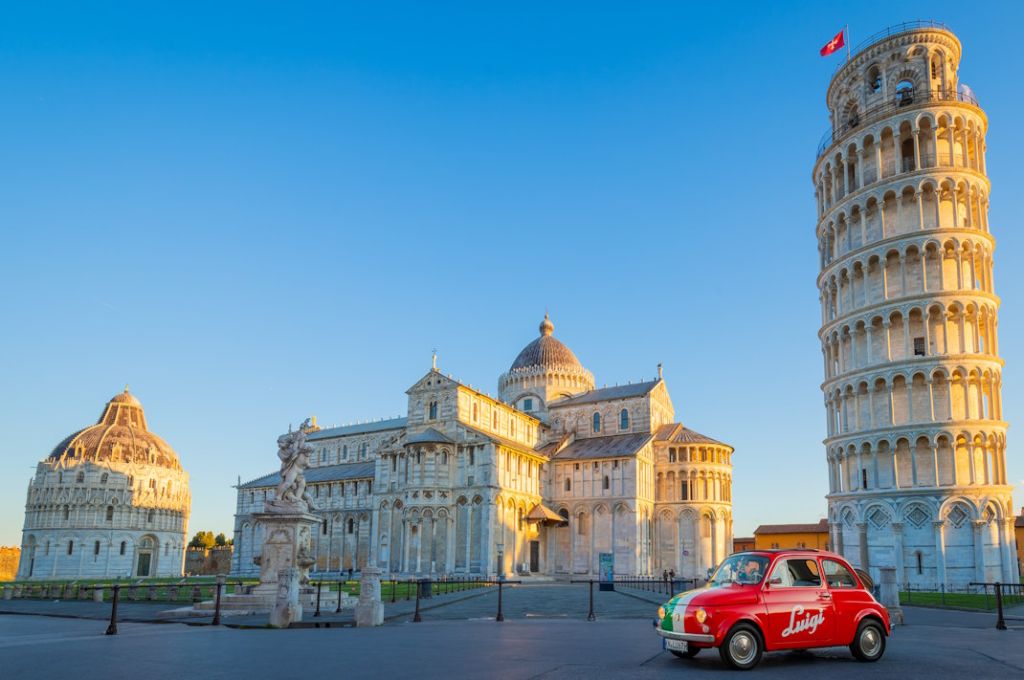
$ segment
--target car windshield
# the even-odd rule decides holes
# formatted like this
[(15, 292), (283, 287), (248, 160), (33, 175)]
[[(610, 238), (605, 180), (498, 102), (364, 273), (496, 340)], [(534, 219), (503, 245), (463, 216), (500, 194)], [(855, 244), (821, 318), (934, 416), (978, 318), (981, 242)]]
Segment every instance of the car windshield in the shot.
[(741, 553), (730, 557), (723, 561), (708, 582), (708, 586), (721, 586), (733, 583), (750, 584), (756, 584), (761, 583), (770, 560), (764, 556)]

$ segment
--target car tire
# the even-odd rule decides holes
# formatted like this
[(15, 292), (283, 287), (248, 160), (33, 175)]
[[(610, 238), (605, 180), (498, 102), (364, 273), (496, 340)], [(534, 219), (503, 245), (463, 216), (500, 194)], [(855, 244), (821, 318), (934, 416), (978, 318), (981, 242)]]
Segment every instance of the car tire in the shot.
[(879, 660), (884, 654), (886, 643), (886, 636), (881, 624), (872, 619), (865, 619), (859, 625), (853, 641), (849, 648), (855, 658), (863, 662), (873, 662)]
[(686, 652), (682, 652), (673, 650), (669, 650), (672, 654), (678, 658), (687, 659), (695, 657), (701, 650), (701, 648), (689, 646)]
[(758, 664), (762, 656), (764, 647), (762, 636), (755, 626), (745, 623), (739, 623), (734, 626), (725, 637), (719, 649), (720, 656), (724, 663), (735, 669), (742, 670), (750, 670)]

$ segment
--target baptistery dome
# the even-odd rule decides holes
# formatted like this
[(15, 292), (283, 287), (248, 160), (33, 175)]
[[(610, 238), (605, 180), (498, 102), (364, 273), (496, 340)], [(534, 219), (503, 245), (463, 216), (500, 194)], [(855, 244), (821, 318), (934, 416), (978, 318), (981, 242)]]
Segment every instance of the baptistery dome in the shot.
[(74, 433), (63, 440), (51, 452), (49, 458), (55, 460), (65, 459), (74, 462), (116, 462), (148, 464), (175, 470), (182, 470), (177, 455), (167, 442), (149, 430), (141, 403), (126, 389), (109, 400), (97, 423)]
[(145, 413), (139, 401), (126, 389), (109, 400), (97, 422), (64, 438), (39, 464), (28, 490), (18, 579), (43, 579), (181, 576), (190, 505), (189, 479), (171, 445), (148, 429)]
[(554, 326), (546, 313), (539, 327), (540, 336), (524, 347), (514, 360), (508, 372), (499, 377), (499, 395), (501, 400), (542, 419), (546, 417), (547, 403), (594, 388), (594, 380), (592, 374), (584, 368), (572, 350), (553, 336)]

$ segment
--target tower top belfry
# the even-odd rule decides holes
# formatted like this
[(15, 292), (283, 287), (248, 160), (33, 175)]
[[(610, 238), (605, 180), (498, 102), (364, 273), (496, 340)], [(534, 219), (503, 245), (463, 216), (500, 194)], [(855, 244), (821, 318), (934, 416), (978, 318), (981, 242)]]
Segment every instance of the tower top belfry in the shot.
[(997, 297), (992, 277), (995, 242), (988, 221), (989, 182), (985, 162), (986, 115), (971, 91), (960, 80), (961, 43), (947, 27), (936, 22), (914, 22), (896, 25), (869, 38), (835, 72), (826, 95), (831, 125), (818, 145), (812, 176), (817, 201), (818, 283), (822, 317), (819, 331), (825, 371), (822, 387), (827, 417), (826, 448), (830, 474), (828, 502), (832, 547), (877, 577), (880, 567), (895, 567), (899, 582), (931, 586), (1019, 580), (1013, 554), (1012, 488), (1006, 481), (1005, 446), (1006, 424), (1002, 419)]

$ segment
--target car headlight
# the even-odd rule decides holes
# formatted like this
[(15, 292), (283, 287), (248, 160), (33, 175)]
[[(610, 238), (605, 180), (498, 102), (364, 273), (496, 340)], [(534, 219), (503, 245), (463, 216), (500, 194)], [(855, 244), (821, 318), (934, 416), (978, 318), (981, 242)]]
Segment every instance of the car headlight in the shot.
[(660, 620), (664, 619), (666, 614), (665, 610), (663, 606), (659, 606), (658, 610), (657, 611), (657, 616), (659, 620)]
[(708, 617), (707, 611), (703, 608), (698, 608), (695, 612), (695, 617), (698, 622), (702, 624), (705, 622)]

